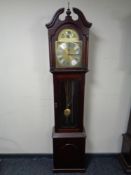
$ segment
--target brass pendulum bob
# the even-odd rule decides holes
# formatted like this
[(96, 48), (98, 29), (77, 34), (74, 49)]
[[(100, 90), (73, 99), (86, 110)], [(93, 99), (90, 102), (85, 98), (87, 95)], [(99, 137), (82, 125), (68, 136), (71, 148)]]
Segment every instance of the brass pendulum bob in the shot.
[(68, 118), (70, 115), (71, 114), (71, 110), (68, 108), (67, 107), (64, 111), (65, 118), (66, 116)]

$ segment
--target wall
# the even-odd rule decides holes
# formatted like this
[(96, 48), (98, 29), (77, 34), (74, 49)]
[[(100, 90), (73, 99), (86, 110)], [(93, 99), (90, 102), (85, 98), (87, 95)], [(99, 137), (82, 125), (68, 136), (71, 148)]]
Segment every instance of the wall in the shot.
[[(0, 3), (0, 153), (52, 153), (52, 143), (51, 134), (54, 121), (52, 76), (49, 70), (49, 62), (48, 45), (47, 30), (44, 25), (49, 22), (57, 9), (63, 7), (67, 7), (67, 0), (30, 0), (26, 1), (14, 0), (1, 0)], [(90, 35), (89, 60), (89, 72), (86, 77), (85, 102), (85, 126), (87, 134), (87, 139), (86, 152), (95, 153), (102, 152), (120, 152), (122, 139), (121, 134), (126, 131), (130, 107), (130, 100), (131, 74), (130, 70), (131, 62), (131, 51), (130, 47), (131, 43), (131, 1), (129, 0), (72, 0), (71, 5), (82, 10), (89, 21), (93, 23)]]

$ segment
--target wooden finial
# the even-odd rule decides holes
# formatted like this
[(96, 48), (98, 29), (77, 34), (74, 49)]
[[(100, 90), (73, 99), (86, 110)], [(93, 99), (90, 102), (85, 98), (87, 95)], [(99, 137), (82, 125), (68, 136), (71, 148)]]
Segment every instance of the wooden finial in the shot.
[(66, 12), (67, 16), (70, 16), (71, 13), (70, 8), (70, 2), (68, 0), (68, 7)]
[(70, 2), (68, 0), (68, 9), (70, 9)]

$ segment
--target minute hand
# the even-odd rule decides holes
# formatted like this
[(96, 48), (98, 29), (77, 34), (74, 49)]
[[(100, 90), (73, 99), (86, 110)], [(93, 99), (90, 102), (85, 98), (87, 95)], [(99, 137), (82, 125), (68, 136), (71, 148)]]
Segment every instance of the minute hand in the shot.
[(68, 55), (80, 55), (80, 54), (68, 53)]

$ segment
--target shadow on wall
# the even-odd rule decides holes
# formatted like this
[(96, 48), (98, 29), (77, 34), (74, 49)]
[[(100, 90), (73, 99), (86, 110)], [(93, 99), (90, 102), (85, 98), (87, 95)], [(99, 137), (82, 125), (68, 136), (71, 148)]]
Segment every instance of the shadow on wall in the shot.
[(2, 137), (0, 137), (0, 147), (1, 153), (8, 153), (6, 152), (11, 153), (22, 151), (23, 151), (22, 148), (19, 143), (14, 141), (14, 140), (8, 138)]
[(121, 21), (122, 37), (121, 51), (120, 55), (121, 53), (120, 60), (120, 68), (130, 74), (131, 74), (131, 15), (129, 15), (129, 16), (125, 18)]
[[(88, 63), (89, 65), (88, 66), (89, 72), (87, 72), (86, 77), (85, 94), (85, 100), (84, 105), (85, 103), (84, 110), (84, 120), (86, 132), (88, 127), (88, 131), (90, 130), (91, 122), (91, 117), (90, 119), (91, 113), (91, 98), (92, 100), (91, 96), (92, 86), (93, 84), (97, 84), (96, 80), (95, 79), (95, 71), (97, 66), (96, 64), (96, 60), (98, 49), (97, 45), (99, 44), (100, 40), (100, 39), (96, 34), (91, 31), (90, 33), (89, 40), (89, 48)], [(88, 135), (86, 140), (88, 144), (88, 145), (89, 150), (92, 146), (91, 140), (90, 142), (88, 139)]]
[(120, 101), (120, 105), (119, 109), (123, 109), (121, 110), (119, 110), (119, 115), (121, 119), (120, 122), (124, 121), (123, 120), (124, 117), (125, 119), (126, 120), (122, 123), (120, 123), (121, 129), (120, 137), (122, 140), (122, 138), (121, 134), (126, 132), (127, 128), (127, 124), (128, 122), (131, 105), (131, 15), (129, 15), (129, 16), (125, 18), (121, 21), (122, 39), (121, 49), (120, 58), (120, 69), (125, 72), (122, 88)]
[[(119, 97), (118, 110), (115, 121), (116, 120), (117, 120), (116, 124), (117, 124), (116, 128), (118, 129), (118, 133), (116, 133), (118, 137), (117, 139), (118, 147), (119, 151), (121, 149), (122, 135), (126, 130), (128, 121), (131, 104), (131, 15), (130, 15), (126, 18), (125, 18), (121, 21), (119, 21), (121, 25), (122, 38), (121, 43), (121, 47), (119, 60), (117, 69), (119, 70), (116, 72), (121, 72), (123, 76), (122, 79), (121, 87), (117, 87), (121, 89), (121, 93), (116, 95)], [(92, 122), (91, 117), (92, 109), (94, 109), (95, 111), (95, 107), (91, 107), (92, 101), (91, 103), (92, 97), (92, 87), (98, 85), (98, 83), (96, 79), (97, 63), (97, 53), (99, 52), (98, 47), (102, 39), (98, 37), (95, 33), (91, 32), (90, 31), (89, 48), (89, 71), (86, 75), (85, 97), (85, 105), (84, 109), (85, 119), (84, 117), (85, 123), (85, 127), (87, 132), (91, 130)], [(87, 146), (89, 150), (94, 146), (92, 144), (88, 137), (88, 132), (87, 134)]]

